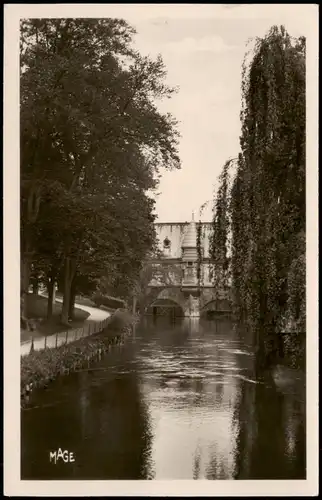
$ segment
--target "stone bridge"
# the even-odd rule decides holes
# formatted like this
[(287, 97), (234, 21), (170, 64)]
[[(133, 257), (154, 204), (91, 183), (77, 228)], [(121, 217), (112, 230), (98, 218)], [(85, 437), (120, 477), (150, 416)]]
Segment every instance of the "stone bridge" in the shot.
[(201, 287), (198, 291), (192, 290), (188, 293), (180, 287), (165, 287), (160, 290), (160, 287), (151, 287), (147, 297), (145, 310), (147, 314), (162, 314), (161, 310), (170, 309), (176, 309), (176, 316), (195, 317), (199, 317), (208, 312), (229, 313), (231, 309), (230, 295), (229, 292), (216, 292), (214, 288), (207, 287)]
[[(193, 217), (190, 223), (160, 223), (155, 225), (162, 257), (157, 260), (151, 261), (155, 269), (154, 277), (149, 284), (145, 301), (145, 314), (165, 314), (169, 311), (175, 311), (175, 315), (190, 317), (199, 317), (208, 312), (229, 313), (231, 309), (231, 290), (218, 290), (214, 288), (211, 271), (211, 263), (209, 253), (209, 243), (212, 227), (211, 223), (201, 223), (198, 229)], [(200, 249), (197, 248), (197, 234), (199, 230)]]

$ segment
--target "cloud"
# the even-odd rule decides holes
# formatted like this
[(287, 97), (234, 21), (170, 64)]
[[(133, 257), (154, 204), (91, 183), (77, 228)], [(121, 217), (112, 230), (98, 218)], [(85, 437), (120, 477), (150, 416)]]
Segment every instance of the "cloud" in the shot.
[(287, 18), (300, 28), (304, 27), (309, 28), (310, 24), (318, 19), (318, 5), (314, 4), (53, 4), (36, 4), (30, 5), (18, 4), (9, 6), (11, 11), (19, 13), (20, 17), (104, 17), (120, 17), (133, 22), (188, 19), (192, 20), (211, 19), (226, 19), (255, 20), (262, 19), (283, 21)]
[(187, 37), (177, 42), (171, 42), (164, 45), (163, 49), (167, 51), (176, 53), (181, 54), (196, 52), (211, 52), (220, 53), (232, 50), (234, 50), (236, 47), (232, 45), (227, 45), (221, 37), (216, 35), (212, 35), (197, 39), (198, 38)]

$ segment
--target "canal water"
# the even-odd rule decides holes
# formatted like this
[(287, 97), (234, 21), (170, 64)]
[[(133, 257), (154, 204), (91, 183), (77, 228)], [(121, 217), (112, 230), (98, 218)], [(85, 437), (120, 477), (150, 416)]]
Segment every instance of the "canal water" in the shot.
[[(108, 354), (87, 369), (59, 378), (46, 389), (33, 393), (29, 406), (21, 412), (21, 479), (90, 479), (94, 480), (137, 479), (306, 479), (305, 441), (305, 390), (303, 379), (297, 371), (277, 371), (278, 376), (256, 379), (254, 367), (255, 356), (252, 347), (229, 320), (204, 321), (185, 319), (172, 323), (162, 318), (143, 320), (135, 329), (133, 336), (122, 346), (114, 346)], [(73, 454), (73, 461), (65, 462), (60, 458), (55, 465), (49, 454), (60, 449)]]

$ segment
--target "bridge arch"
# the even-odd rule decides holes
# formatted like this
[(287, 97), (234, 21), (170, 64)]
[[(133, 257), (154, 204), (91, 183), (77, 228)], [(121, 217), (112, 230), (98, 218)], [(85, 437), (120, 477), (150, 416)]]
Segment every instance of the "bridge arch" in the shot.
[(160, 300), (162, 299), (167, 300), (171, 300), (175, 302), (183, 308), (185, 304), (185, 298), (180, 288), (181, 287), (165, 287), (160, 290), (154, 288), (154, 290), (150, 292), (149, 298), (147, 301), (147, 306), (151, 305), (155, 300)]
[(185, 301), (186, 302), (185, 298), (179, 287), (170, 287), (157, 290), (157, 289), (152, 290), (146, 303), (145, 312), (151, 315), (153, 307), (167, 308), (169, 309), (171, 308), (176, 309), (176, 315), (184, 316), (185, 306), (186, 306)]
[(146, 309), (146, 314), (158, 316), (184, 317), (184, 312), (183, 307), (176, 301), (172, 299), (168, 298), (156, 298)]
[[(151, 287), (146, 297), (142, 311), (143, 314), (147, 313), (151, 315), (152, 311), (151, 307), (154, 303), (155, 307), (177, 308), (176, 315), (181, 315), (191, 317), (208, 316), (211, 314), (229, 314), (231, 311), (231, 295), (230, 291), (216, 290), (212, 287), (204, 287), (198, 290), (197, 294), (184, 290), (183, 292), (180, 286), (169, 286), (167, 287)], [(180, 313), (178, 308), (183, 309)]]
[(202, 316), (206, 316), (210, 317), (216, 315), (226, 315), (231, 313), (231, 303), (229, 299), (227, 298), (215, 298), (204, 304), (203, 305), (200, 312)]
[(216, 307), (221, 308), (224, 306), (230, 309), (231, 305), (231, 290), (217, 290), (212, 287), (205, 287), (202, 291), (200, 297), (200, 311), (207, 307), (208, 308), (212, 307), (212, 308)]
[(231, 308), (230, 302), (229, 300), (225, 298), (220, 298), (222, 299), (213, 299), (203, 305), (202, 310), (212, 310), (225, 311), (229, 311)]

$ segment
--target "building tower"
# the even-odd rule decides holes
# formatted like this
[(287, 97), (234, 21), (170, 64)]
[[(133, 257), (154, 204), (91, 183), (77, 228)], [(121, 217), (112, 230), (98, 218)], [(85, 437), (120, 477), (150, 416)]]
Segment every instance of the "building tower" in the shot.
[(199, 298), (198, 276), (197, 272), (198, 260), (197, 237), (197, 231), (196, 224), (194, 220), (194, 214), (192, 214), (192, 219), (184, 235), (182, 243), (182, 258), (181, 256), (183, 274), (182, 275), (182, 283), (181, 288), (184, 294), (189, 297), (189, 311), (187, 311), (188, 317), (199, 316)]
[(196, 224), (194, 220), (194, 214), (192, 214), (192, 219), (184, 235), (182, 243), (182, 262), (186, 263), (190, 266), (197, 262), (198, 258), (197, 243), (197, 233)]

